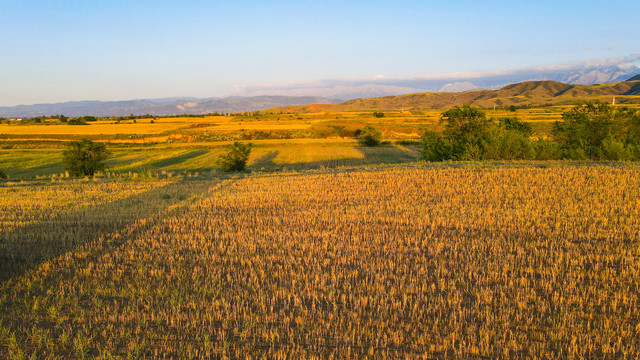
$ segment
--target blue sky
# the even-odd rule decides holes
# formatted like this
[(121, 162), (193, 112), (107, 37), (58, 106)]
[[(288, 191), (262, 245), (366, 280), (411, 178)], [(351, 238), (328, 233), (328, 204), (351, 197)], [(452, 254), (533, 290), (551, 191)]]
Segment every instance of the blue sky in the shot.
[(222, 96), (232, 94), (237, 87), (259, 84), (383, 76), (404, 77), (454, 72), (479, 72), (627, 56), (640, 50), (640, 21), (636, 20), (640, 9), (639, 1), (328, 1), (89, 1), (24, 1), (0, 0), (0, 106), (74, 100), (113, 100), (178, 96)]

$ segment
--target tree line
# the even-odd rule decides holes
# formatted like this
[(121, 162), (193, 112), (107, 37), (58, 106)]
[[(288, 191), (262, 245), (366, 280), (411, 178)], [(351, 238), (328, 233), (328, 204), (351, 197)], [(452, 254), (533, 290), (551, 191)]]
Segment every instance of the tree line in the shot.
[(531, 125), (514, 117), (506, 117), (495, 120), (487, 117), (484, 111), (467, 105), (455, 107), (442, 113), (441, 121), (444, 125), (444, 130), (441, 134), (428, 130), (422, 135), (422, 147), (424, 160), (432, 161), (456, 160), (460, 161), (479, 160), (542, 160), (557, 159), (580, 160), (640, 160), (640, 111), (626, 107), (616, 107), (600, 102), (586, 102), (562, 114), (562, 120), (555, 123), (550, 138), (534, 138)]

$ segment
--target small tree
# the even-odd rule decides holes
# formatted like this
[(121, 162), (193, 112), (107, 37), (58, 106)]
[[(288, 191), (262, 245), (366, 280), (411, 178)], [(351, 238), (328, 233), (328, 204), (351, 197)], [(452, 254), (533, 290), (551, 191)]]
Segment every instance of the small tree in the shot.
[(68, 120), (67, 124), (70, 125), (87, 125), (87, 123), (84, 119), (80, 117), (81, 118), (72, 118)]
[(442, 113), (441, 122), (445, 123), (444, 137), (452, 143), (452, 158), (459, 160), (482, 160), (485, 156), (490, 145), (493, 125), (491, 119), (488, 119), (483, 111), (466, 104), (461, 107), (457, 106)]
[(369, 125), (366, 125), (360, 134), (360, 138), (361, 138), (363, 143), (367, 146), (377, 146), (381, 143), (382, 135), (380, 131)]
[(452, 154), (452, 146), (450, 142), (446, 139), (440, 136), (436, 132), (428, 130), (423, 134), (422, 139), (423, 159), (427, 161), (440, 161), (447, 160), (451, 159)]
[(506, 130), (511, 130), (516, 131), (522, 134), (523, 136), (528, 137), (533, 134), (533, 129), (531, 123), (525, 122), (520, 120), (516, 117), (503, 117), (499, 119), (499, 125)]
[(381, 118), (385, 116), (386, 115), (382, 112), (375, 111), (373, 114), (374, 117), (377, 118)]
[[(595, 159), (607, 159), (607, 153), (613, 154), (618, 145), (613, 142), (619, 142), (631, 147), (627, 149), (632, 152), (634, 132), (633, 127), (635, 111), (623, 107), (617, 108), (601, 102), (585, 102), (562, 114), (562, 121), (554, 123), (553, 134), (560, 145), (565, 158), (576, 159), (590, 158)], [(615, 155), (611, 159), (617, 159), (619, 155)], [(608, 148), (605, 152), (604, 146)]]
[(63, 161), (65, 168), (71, 176), (92, 176), (98, 171), (104, 170), (105, 166), (104, 161), (110, 156), (110, 152), (106, 149), (106, 145), (102, 143), (95, 143), (87, 139), (79, 141), (71, 142), (67, 144), (67, 148), (63, 154)]
[(241, 171), (245, 170), (247, 162), (249, 158), (251, 149), (252, 147), (252, 143), (242, 143), (237, 141), (232, 144), (226, 147), (227, 151), (220, 156), (218, 163), (221, 169), (225, 171)]

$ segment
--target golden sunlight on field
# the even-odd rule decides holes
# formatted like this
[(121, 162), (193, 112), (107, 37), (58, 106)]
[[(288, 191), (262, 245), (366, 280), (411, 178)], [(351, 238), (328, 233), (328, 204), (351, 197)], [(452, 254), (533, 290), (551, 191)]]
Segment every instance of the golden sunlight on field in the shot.
[(156, 134), (175, 129), (185, 126), (185, 124), (180, 122), (157, 122), (153, 124), (148, 123), (117, 123), (100, 121), (89, 125), (79, 125), (75, 126), (65, 125), (0, 125), (0, 134), (17, 135), (103, 135), (126, 134)]
[[(6, 188), (1, 203), (4, 216), (0, 247), (3, 283), (0, 287), (0, 357), (71, 358), (93, 357), (220, 358), (632, 358), (640, 352), (638, 309), (640, 305), (640, 168), (634, 165), (604, 166), (446, 166), (400, 167), (386, 170), (255, 176), (217, 180), (146, 182), (140, 187), (129, 182), (49, 184)], [(124, 196), (90, 204), (92, 196), (117, 192)], [(52, 198), (60, 190), (62, 208)], [(51, 200), (35, 205), (36, 196)], [(67, 202), (86, 204), (64, 208)]]

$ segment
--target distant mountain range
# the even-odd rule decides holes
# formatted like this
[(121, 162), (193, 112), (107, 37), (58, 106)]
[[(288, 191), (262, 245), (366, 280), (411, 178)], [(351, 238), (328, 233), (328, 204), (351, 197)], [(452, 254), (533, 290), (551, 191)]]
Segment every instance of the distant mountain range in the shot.
[(570, 84), (587, 85), (599, 83), (620, 82), (640, 73), (640, 52), (629, 56), (561, 65), (531, 67), (483, 72), (452, 73), (401, 78), (381, 76), (359, 79), (332, 79), (304, 82), (245, 86), (239, 89), (238, 96), (273, 95), (300, 96), (319, 96), (330, 98), (352, 99), (427, 92), (457, 92), (482, 89), (493, 90), (499, 89), (509, 84), (532, 81), (550, 80)]
[[(578, 85), (618, 83), (630, 78), (637, 80), (640, 75), (640, 52), (626, 57), (564, 65), (535, 67), (479, 73), (456, 73), (405, 78), (390, 78), (382, 76), (366, 79), (319, 80), (307, 82), (246, 86), (238, 88), (237, 96), (222, 98), (204, 98), (182, 97), (120, 101), (78, 101), (50, 104), (22, 105), (0, 108), (0, 117), (30, 117), (59, 114), (70, 116), (92, 115), (99, 116), (150, 115), (201, 114), (219, 112), (245, 112), (297, 105), (324, 104), (329, 108), (343, 100), (406, 94), (417, 99), (436, 92), (440, 95), (428, 95), (431, 101), (419, 100), (420, 106), (407, 103), (405, 107), (441, 108), (453, 104), (459, 104), (462, 99), (483, 106), (502, 103), (518, 105), (527, 104), (537, 101), (541, 103), (571, 101), (569, 94), (588, 91)], [(493, 99), (490, 90), (509, 89), (507, 85), (531, 81), (540, 83), (542, 87), (574, 86), (562, 96), (533, 89), (529, 90), (531, 95), (496, 95)], [(376, 107), (369, 100), (353, 100), (334, 108), (361, 108), (352, 104), (361, 103)], [(600, 86), (603, 90), (611, 86)], [(383, 109), (382, 105), (376, 105), (378, 109)], [(470, 89), (474, 95), (469, 95)]]
[(568, 84), (554, 81), (531, 81), (508, 85), (498, 90), (476, 90), (453, 93), (445, 92), (431, 92), (351, 100), (337, 104), (316, 104), (276, 108), (269, 111), (302, 112), (371, 110), (441, 110), (465, 104), (470, 104), (474, 106), (488, 108), (495, 106), (555, 105), (572, 104), (586, 100), (598, 100), (612, 103), (614, 96), (617, 103), (640, 103), (640, 75), (636, 75), (627, 81), (616, 83), (585, 85)]
[(237, 97), (201, 99), (188, 97), (131, 100), (127, 101), (78, 101), (49, 104), (21, 105), (9, 107), (0, 107), (0, 117), (8, 118), (37, 117), (35, 116), (62, 114), (66, 116), (82, 116), (86, 115), (101, 116), (124, 116), (132, 114), (137, 115), (149, 114), (154, 115), (201, 114), (220, 112), (229, 113), (255, 111), (282, 106), (316, 103), (332, 103), (339, 102), (339, 100), (308, 96), (255, 96), (253, 97)]

